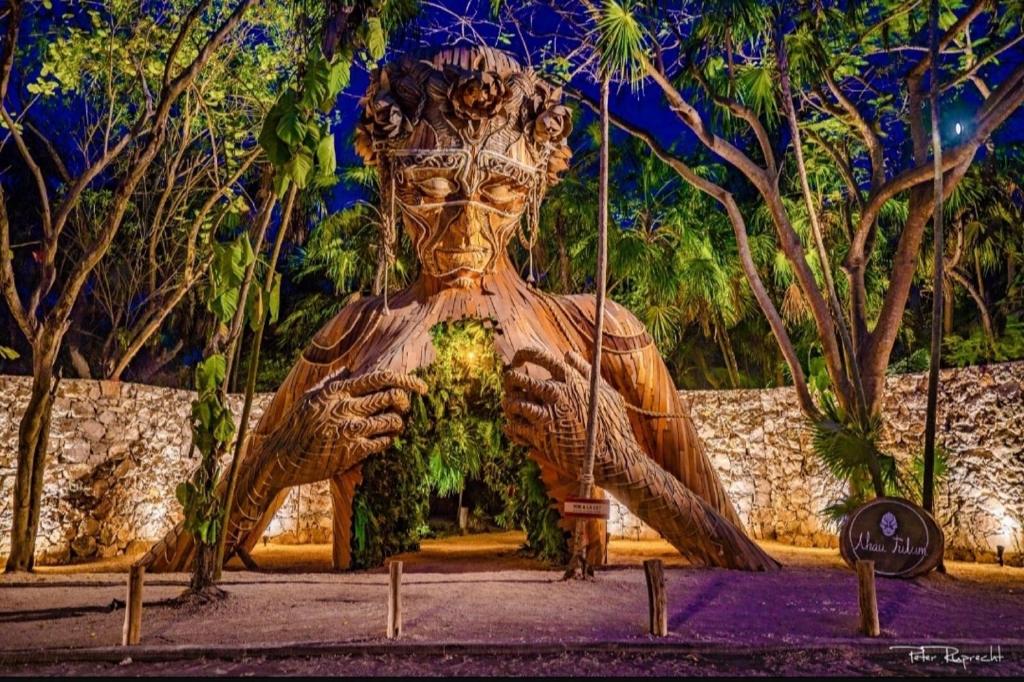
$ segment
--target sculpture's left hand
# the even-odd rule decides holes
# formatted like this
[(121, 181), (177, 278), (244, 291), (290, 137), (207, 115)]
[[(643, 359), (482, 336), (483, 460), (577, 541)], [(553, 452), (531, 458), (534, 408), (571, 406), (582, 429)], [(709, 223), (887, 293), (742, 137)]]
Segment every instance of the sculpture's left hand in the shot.
[[(510, 368), (505, 374), (505, 394), (502, 405), (507, 419), (505, 431), (513, 441), (537, 450), (558, 467), (574, 475), (582, 468), (585, 454), (587, 417), (589, 403), (591, 367), (578, 353), (568, 352), (563, 361), (547, 351), (530, 348), (517, 352)], [(639, 448), (629, 422), (623, 398), (601, 378), (598, 389), (597, 460), (607, 460), (611, 450)], [(546, 370), (552, 376), (546, 380), (535, 379), (523, 371), (528, 362)]]
[[(598, 383), (598, 413), (594, 470), (594, 481), (658, 531), (682, 553), (702, 564), (752, 570), (775, 570), (779, 565), (705, 501), (647, 455), (634, 436), (622, 395), (601, 379)], [(516, 353), (512, 367), (506, 372), (503, 405), (507, 417), (506, 432), (512, 440), (534, 449), (543, 458), (572, 475), (581, 472), (585, 453), (590, 367), (578, 354), (568, 353), (563, 361), (544, 351), (529, 349)], [(548, 370), (551, 379), (537, 380), (521, 370), (528, 362)]]

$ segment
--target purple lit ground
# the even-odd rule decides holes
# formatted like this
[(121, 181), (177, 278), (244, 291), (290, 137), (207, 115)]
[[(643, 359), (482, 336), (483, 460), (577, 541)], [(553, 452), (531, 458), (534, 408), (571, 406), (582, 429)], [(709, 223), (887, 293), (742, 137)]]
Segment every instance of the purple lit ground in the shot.
[[(948, 575), (933, 575), (915, 582), (880, 580), (878, 586), (883, 638), (869, 641), (858, 636), (856, 581), (832, 550), (802, 550), (769, 543), (765, 547), (786, 565), (785, 571), (766, 575), (682, 567), (677, 560), (667, 571), (670, 636), (656, 641), (646, 635), (646, 588), (638, 562), (646, 556), (672, 556), (671, 548), (659, 542), (612, 544), (611, 567), (589, 583), (561, 583), (557, 572), (514, 554), (521, 536), (505, 533), (425, 543), (423, 553), (401, 557), (407, 563), (403, 591), (405, 631), (397, 646), (383, 640), (386, 576), (382, 571), (334, 574), (322, 570), (329, 564), (329, 546), (258, 548), (255, 559), (276, 573), (232, 571), (226, 575), (227, 601), (189, 611), (157, 604), (182, 592), (185, 575), (147, 576), (141, 647), (132, 664), (118, 665), (122, 652), (95, 649), (118, 644), (124, 611), (109, 609), (113, 599), (124, 599), (124, 574), (79, 571), (119, 570), (125, 561), (0, 578), (0, 651), (8, 652), (47, 649), (75, 649), (79, 651), (31, 654), (32, 665), (16, 664), (0, 652), (0, 674), (172, 674), (176, 673), (377, 674), (629, 674), (662, 675), (750, 673), (809, 674), (964, 673), (963, 666), (939, 659), (927, 664), (911, 661), (907, 650), (889, 650), (891, 646), (931, 644), (955, 646), (967, 654), (989, 653), (989, 646), (999, 646), (1002, 662), (968, 662), (967, 671), (976, 674), (1024, 674), (1024, 569), (950, 562)], [(464, 645), (443, 652), (438, 644)], [(85, 662), (90, 656), (113, 662)]]

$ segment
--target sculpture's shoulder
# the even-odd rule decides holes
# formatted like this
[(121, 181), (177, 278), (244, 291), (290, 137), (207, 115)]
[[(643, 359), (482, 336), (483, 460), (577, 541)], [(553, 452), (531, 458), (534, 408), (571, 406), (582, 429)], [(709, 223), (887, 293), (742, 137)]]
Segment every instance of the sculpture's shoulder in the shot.
[(318, 331), (303, 352), (300, 361), (318, 365), (332, 365), (342, 358), (355, 340), (365, 337), (383, 308), (380, 296), (368, 296), (360, 298), (346, 306)]
[(257, 430), (258, 435), (268, 433), (290, 410), (295, 403), (307, 392), (329, 376), (346, 369), (348, 352), (356, 340), (363, 341), (381, 307), (379, 297), (363, 297), (347, 305), (319, 330), (294, 364), (261, 418)]
[[(623, 306), (610, 299), (606, 299), (604, 322), (604, 348), (615, 351), (637, 351), (652, 345), (653, 341), (646, 328), (636, 316)], [(595, 325), (596, 299), (594, 295), (562, 295), (547, 297), (568, 316), (575, 327), (585, 334), (587, 338), (592, 339)]]

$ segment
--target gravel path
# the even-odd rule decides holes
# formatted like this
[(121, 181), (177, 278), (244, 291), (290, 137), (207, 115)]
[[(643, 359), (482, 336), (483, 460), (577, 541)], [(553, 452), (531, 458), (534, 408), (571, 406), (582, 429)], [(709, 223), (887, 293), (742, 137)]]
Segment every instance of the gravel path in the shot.
[[(647, 633), (646, 590), (642, 570), (626, 559), (591, 582), (561, 582), (559, 571), (528, 569), (443, 572), (436, 558), (412, 564), (403, 582), (404, 632), (401, 644), (473, 643), (498, 647), (501, 657), (474, 651), (445, 656), (427, 651), (380, 651), (372, 656), (336, 653), (285, 658), (245, 655), (236, 648), (297, 642), (383, 645), (387, 577), (382, 572), (273, 574), (236, 571), (226, 573), (227, 600), (189, 609), (160, 603), (180, 594), (188, 580), (184, 574), (147, 575), (142, 640), (144, 646), (215, 646), (224, 648), (215, 661), (198, 659), (195, 652), (178, 661), (138, 663), (121, 667), (107, 663), (4, 665), (4, 652), (113, 646), (119, 643), (124, 611), (111, 605), (124, 598), (125, 575), (116, 573), (65, 574), (50, 572), (0, 578), (0, 673), (102, 674), (252, 672), (308, 674), (517, 674), (570, 674), (587, 672), (674, 675), (746, 671), (849, 674), (961, 672), (957, 664), (939, 661), (929, 666), (910, 660), (909, 650), (890, 651), (889, 646), (950, 645), (970, 654), (987, 653), (989, 645), (999, 645), (1003, 661), (970, 663), (968, 671), (980, 674), (1024, 674), (1024, 570), (949, 563), (949, 575), (934, 575), (915, 581), (879, 580), (877, 589), (884, 636), (874, 642), (858, 638), (856, 581), (852, 572), (839, 566), (830, 552), (773, 551), (787, 566), (773, 574), (749, 574), (716, 569), (667, 568), (670, 636), (658, 641), (664, 652), (652, 651)], [(572, 651), (553, 650), (536, 656), (528, 653), (537, 644), (568, 645)], [(617, 643), (618, 651), (587, 652), (587, 643)]]

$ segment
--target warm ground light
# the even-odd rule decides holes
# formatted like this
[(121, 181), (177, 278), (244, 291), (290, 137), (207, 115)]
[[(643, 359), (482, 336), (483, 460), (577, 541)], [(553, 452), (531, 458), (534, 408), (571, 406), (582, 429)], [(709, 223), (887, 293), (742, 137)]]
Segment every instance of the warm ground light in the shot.
[[(89, 565), (44, 568), (32, 576), (7, 576), (0, 584), (5, 651), (31, 649), (44, 631), (51, 648), (107, 647), (102, 662), (77, 661), (73, 651), (53, 652), (32, 666), (3, 663), (2, 672), (89, 672), (98, 674), (253, 672), (328, 673), (341, 664), (348, 674), (381, 672), (455, 674), (502, 672), (514, 674), (641, 673), (673, 674), (750, 671), (833, 674), (957, 672), (946, 664), (920, 665), (898, 646), (945, 642), (972, 653), (1000, 646), (1006, 660), (998, 664), (968, 664), (972, 672), (1024, 673), (1017, 643), (1024, 637), (1024, 569), (949, 561), (946, 575), (935, 574), (915, 582), (882, 579), (877, 586), (883, 636), (869, 645), (857, 633), (856, 579), (832, 550), (795, 548), (768, 542), (763, 546), (786, 565), (783, 572), (765, 575), (685, 567), (664, 541), (611, 541), (608, 566), (594, 582), (561, 582), (558, 570), (518, 555), (523, 536), (511, 531), (424, 541), (420, 552), (401, 555), (407, 575), (403, 585), (405, 630), (398, 643), (383, 638), (387, 577), (385, 569), (337, 575), (329, 571), (330, 545), (266, 545), (252, 554), (266, 572), (229, 571), (224, 583), (231, 597), (205, 610), (183, 610), (160, 605), (160, 600), (175, 597), (187, 582), (186, 575), (153, 575), (147, 580), (143, 646), (130, 653), (118, 649), (124, 612), (110, 603), (124, 597), (124, 559)], [(656, 641), (646, 634), (647, 606), (641, 560), (658, 557), (667, 564), (670, 637)], [(117, 664), (128, 654), (137, 663)], [(459, 643), (442, 655), (443, 644)]]

